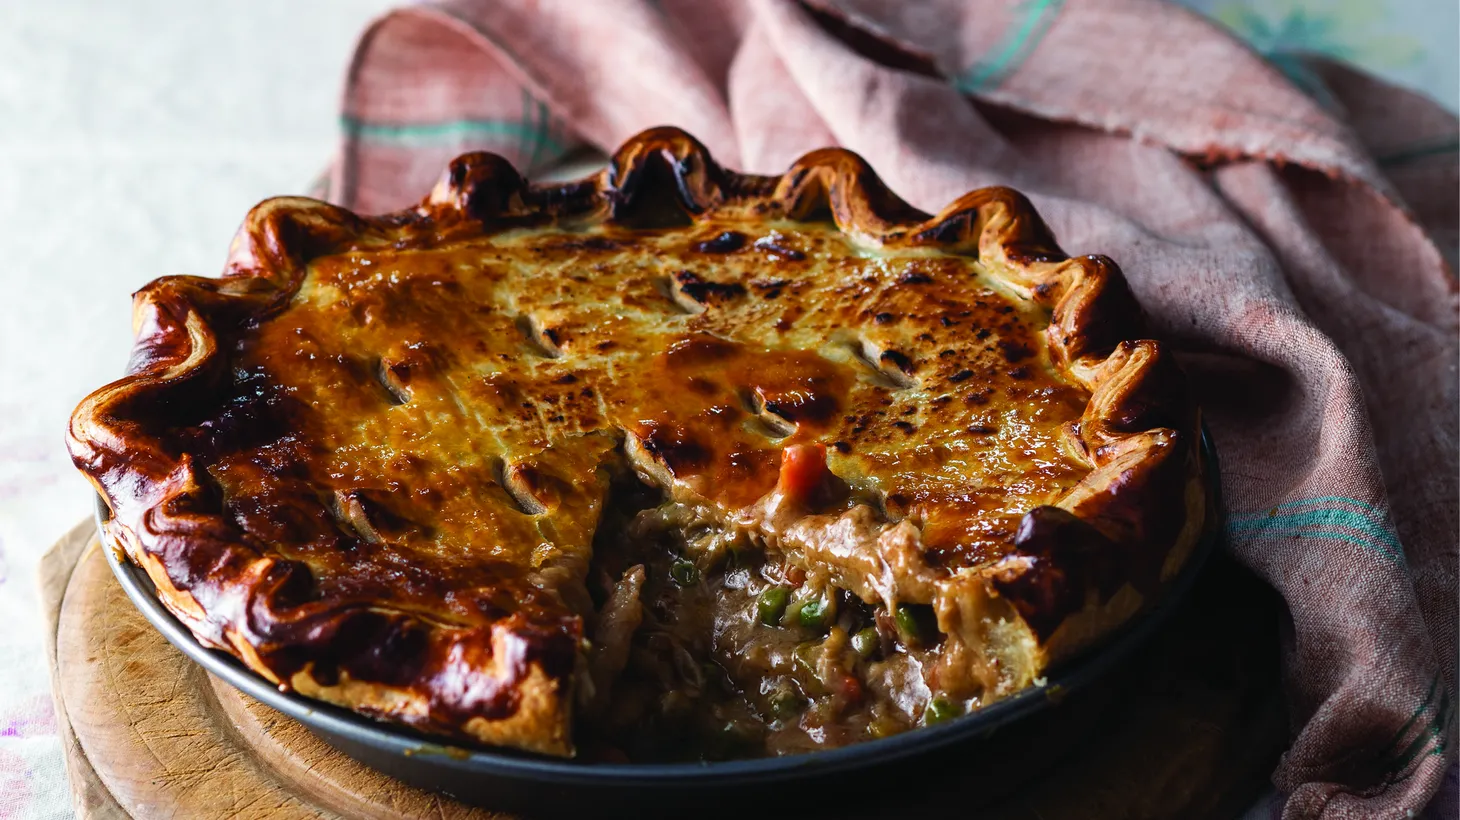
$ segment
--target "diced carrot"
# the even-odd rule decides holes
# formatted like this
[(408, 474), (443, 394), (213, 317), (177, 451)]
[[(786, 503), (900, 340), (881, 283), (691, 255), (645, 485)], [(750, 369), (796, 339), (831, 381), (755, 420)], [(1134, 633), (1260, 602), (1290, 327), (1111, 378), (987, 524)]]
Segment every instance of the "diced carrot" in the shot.
[(791, 502), (804, 504), (811, 500), (829, 474), (826, 463), (826, 451), (823, 444), (793, 444), (783, 450), (778, 484), (778, 488)]

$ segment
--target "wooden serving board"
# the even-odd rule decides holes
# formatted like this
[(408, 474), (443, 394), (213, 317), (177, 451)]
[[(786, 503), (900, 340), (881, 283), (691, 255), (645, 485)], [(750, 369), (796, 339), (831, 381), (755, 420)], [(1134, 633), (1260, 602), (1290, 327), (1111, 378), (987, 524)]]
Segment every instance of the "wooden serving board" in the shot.
[[(112, 575), (88, 519), (62, 538), (41, 561), (41, 587), (51, 626), (48, 636), (54, 696), (77, 814), (82, 818), (270, 818), (358, 817), (387, 819), (507, 817), (404, 785), (337, 752), (292, 720), (217, 681), (168, 644), (133, 607)], [(1286, 739), (1286, 723), (1277, 694), (1277, 605), (1264, 587), (1220, 557), (1208, 567), (1184, 606), (1137, 657), (1097, 691), (1040, 715), (1039, 722), (1000, 729), (996, 766), (1023, 783), (996, 802), (960, 787), (956, 760), (920, 782), (877, 786), (919, 796), (902, 810), (941, 811), (1001, 820), (1100, 818), (1131, 820), (1236, 816), (1261, 791)], [(888, 813), (885, 803), (865, 816)], [(583, 816), (599, 814), (585, 805)]]

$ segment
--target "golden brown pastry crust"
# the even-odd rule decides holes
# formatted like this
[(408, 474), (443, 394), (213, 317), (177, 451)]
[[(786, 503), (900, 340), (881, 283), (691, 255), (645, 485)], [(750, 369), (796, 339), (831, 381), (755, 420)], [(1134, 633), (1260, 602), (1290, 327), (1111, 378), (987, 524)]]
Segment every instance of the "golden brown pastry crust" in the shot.
[[(138, 292), (131, 375), (90, 395), (72, 415), (68, 441), (74, 459), (111, 505), (108, 533), (150, 574), (164, 603), (206, 644), (227, 650), (282, 687), (430, 731), (552, 754), (571, 754), (572, 693), (582, 668), (585, 567), (619, 436), (637, 469), (676, 497), (708, 506), (808, 568), (855, 574), (832, 535), (862, 528), (876, 569), (843, 584), (867, 599), (932, 603), (949, 642), (936, 675), (943, 691), (988, 701), (1031, 684), (1048, 666), (1090, 644), (1137, 612), (1183, 564), (1208, 516), (1195, 410), (1172, 356), (1147, 335), (1140, 311), (1114, 262), (1099, 256), (1067, 258), (1022, 194), (998, 187), (971, 192), (930, 218), (892, 195), (859, 157), (839, 148), (812, 152), (778, 178), (722, 170), (690, 135), (664, 127), (630, 139), (601, 174), (567, 185), (530, 186), (499, 156), (463, 155), (418, 208), (372, 218), (299, 197), (268, 200), (248, 214), (222, 278), (167, 277)], [(647, 283), (689, 317), (651, 345), (653, 378), (587, 379), (608, 397), (549, 392), (547, 376), (510, 386), (514, 365), (491, 371), (479, 355), (473, 395), (441, 374), (462, 361), (464, 347), (371, 336), (373, 316), (410, 306), (397, 290), (371, 302), (368, 260), (438, 259), (481, 266), (495, 252), (513, 264), (536, 253), (609, 277), (637, 253), (664, 253), (668, 236), (709, 262)], [(508, 438), (539, 423), (553, 435), (504, 440), (508, 459), (461, 455), (472, 476), (448, 476), (395, 459), (371, 473), (391, 486), (338, 477), (372, 463), (339, 455), (377, 435), (416, 436), (465, 407), (508, 408), (513, 389), (561, 405), (559, 414), (484, 426)], [(993, 406), (1043, 414), (1051, 432), (1015, 466), (1033, 484), (1003, 506), (925, 481), (918, 457), (994, 434), (975, 423), (993, 395)], [(518, 332), (553, 385), (583, 385), (569, 366), (625, 341), (545, 297), (539, 286), (530, 310), (483, 321), (482, 346)], [(883, 510), (818, 511), (784, 494), (783, 447), (824, 446), (831, 474), (882, 491)], [(834, 276), (798, 275), (797, 264), (820, 265), (827, 249), (862, 248), (887, 260), (873, 298), (833, 297)], [(819, 334), (836, 325), (860, 329), (860, 349), (829, 365), (826, 355), (723, 341), (774, 332)], [(345, 302), (357, 313), (346, 343), (376, 346), (376, 358), (357, 360), (311, 335)], [(498, 543), (484, 553), (446, 554), (477, 509)], [(446, 523), (412, 520), (411, 490), (460, 498), (428, 501)], [(753, 384), (741, 407), (683, 397)], [(380, 427), (384, 407), (421, 404), (405, 426)], [(640, 226), (683, 221), (648, 246), (635, 247)], [(618, 277), (615, 292), (632, 308), (643, 281)], [(293, 428), (337, 418), (350, 435)], [(374, 398), (319, 409), (365, 384)], [(906, 388), (908, 408), (891, 418), (888, 391)], [(806, 306), (835, 304), (825, 320), (805, 319)], [(712, 427), (708, 412), (731, 413), (739, 426)], [(1001, 515), (1018, 527), (969, 529)], [(311, 393), (327, 372), (345, 387)], [(757, 412), (787, 430), (755, 431)], [(975, 347), (974, 330), (993, 327), (998, 335)], [(768, 264), (787, 276), (753, 276)]]

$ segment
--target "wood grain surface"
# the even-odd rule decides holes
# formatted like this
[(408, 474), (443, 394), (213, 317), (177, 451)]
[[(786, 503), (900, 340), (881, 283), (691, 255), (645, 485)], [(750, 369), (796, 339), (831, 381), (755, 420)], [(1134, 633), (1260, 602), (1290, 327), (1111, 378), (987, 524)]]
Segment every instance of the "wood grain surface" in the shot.
[[(1001, 740), (929, 767), (917, 788), (891, 789), (897, 800), (870, 799), (857, 811), (838, 810), (838, 816), (886, 816), (950, 811), (1000, 820), (1099, 818), (1142, 820), (1235, 816), (1260, 791), (1284, 742), (1286, 727), (1277, 692), (1276, 606), (1265, 588), (1222, 559), (1207, 569), (1185, 606), (1137, 657), (1100, 686), (1021, 725), (1000, 730)], [(57, 711), (79, 818), (361, 818), (506, 818), (415, 789), (359, 764), (318, 740), (299, 724), (211, 677), (168, 644), (132, 606), (112, 575), (87, 520), (58, 542), (42, 561), (41, 586), (53, 627), (51, 660)], [(1002, 795), (992, 802), (986, 785), (969, 793), (967, 773), (977, 770), (979, 783), (1003, 782)]]

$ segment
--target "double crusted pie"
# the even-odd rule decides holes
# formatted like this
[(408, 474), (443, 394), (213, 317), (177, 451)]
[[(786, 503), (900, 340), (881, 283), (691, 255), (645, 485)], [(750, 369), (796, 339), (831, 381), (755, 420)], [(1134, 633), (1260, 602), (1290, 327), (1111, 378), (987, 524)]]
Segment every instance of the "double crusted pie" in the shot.
[(893, 196), (859, 157), (838, 148), (810, 153), (777, 178), (725, 171), (687, 133), (658, 128), (631, 139), (600, 174), (567, 185), (528, 185), (501, 157), (463, 155), (419, 207), (372, 218), (308, 198), (272, 198), (248, 214), (221, 278), (163, 277), (137, 293), (131, 374), (91, 394), (74, 413), (69, 450), (108, 503), (107, 538), (150, 576), (162, 601), (204, 644), (227, 651), (281, 688), (458, 740), (599, 760), (676, 760), (783, 754), (856, 742), (947, 719), (1040, 683), (1046, 670), (1108, 634), (1162, 594), (1210, 517), (1195, 408), (1169, 352), (1147, 337), (1141, 313), (1116, 265), (1104, 256), (1066, 257), (1023, 195), (998, 187), (971, 192), (931, 218)]

